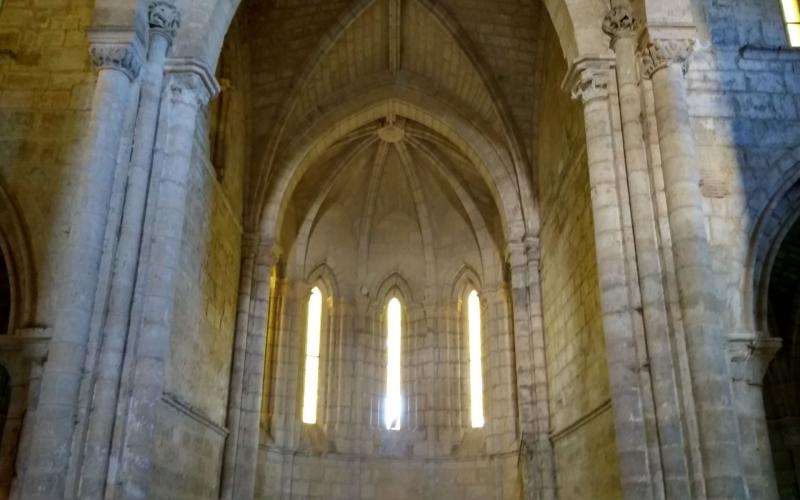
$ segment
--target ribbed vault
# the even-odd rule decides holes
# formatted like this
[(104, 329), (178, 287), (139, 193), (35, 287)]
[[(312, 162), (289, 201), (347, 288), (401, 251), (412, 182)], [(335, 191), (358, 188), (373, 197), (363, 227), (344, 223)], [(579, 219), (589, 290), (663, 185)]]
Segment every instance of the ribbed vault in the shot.
[[(277, 202), (268, 190), (297, 165), (292, 156), (300, 138), (320, 142), (308, 132), (337, 109), (348, 106), (362, 112), (371, 95), (382, 92), (389, 98), (401, 96), (397, 90), (424, 89), (425, 98), (456, 111), (470, 126), (476, 128), (500, 161), (472, 161), (488, 168), (504, 169), (501, 180), (496, 173), (490, 183), (496, 203), (504, 195), (504, 224), (520, 227), (528, 222), (531, 231), (536, 217), (521, 210), (520, 196), (531, 199), (530, 170), (522, 136), (531, 134), (536, 78), (534, 66), (514, 63), (536, 50), (536, 20), (541, 14), (538, 2), (509, 4), (510, 10), (493, 16), (498, 24), (497, 33), (470, 33), (446, 8), (429, 0), (361, 0), (353, 2), (330, 2), (323, 8), (297, 9), (294, 4), (253, 2), (245, 5), (253, 65), (253, 116), (260, 117), (253, 125), (253, 165), (252, 222), (276, 215), (263, 208)], [(503, 73), (492, 72), (473, 37), (490, 45), (502, 42), (503, 32), (517, 34), (516, 42), (497, 53), (491, 64), (504, 64)], [(363, 126), (346, 116), (332, 121), (330, 128), (351, 130)], [(432, 106), (412, 99), (408, 103), (440, 116)], [(457, 145), (460, 140), (439, 125), (438, 132)], [(414, 115), (415, 120), (437, 129), (431, 119)], [(293, 39), (291, 45), (281, 46), (280, 39)], [(461, 154), (470, 154), (461, 146)], [(475, 12), (482, 19), (486, 13)]]
[[(499, 258), (504, 240), (502, 223), (491, 193), (477, 168), (446, 138), (422, 124), (403, 117), (388, 116), (356, 129), (334, 144), (309, 167), (293, 193), (282, 228), (281, 241), (284, 248), (291, 249), (293, 268), (303, 278), (320, 263), (332, 259), (360, 284), (369, 283), (371, 276), (392, 270), (371, 268), (378, 254), (397, 253), (396, 267), (419, 269), (423, 282), (414, 284), (430, 291), (458, 270), (446, 264), (448, 245), (474, 246), (476, 261), (451, 263), (460, 266), (466, 264), (489, 276), (499, 275)], [(393, 247), (409, 250), (405, 252), (392, 252)]]

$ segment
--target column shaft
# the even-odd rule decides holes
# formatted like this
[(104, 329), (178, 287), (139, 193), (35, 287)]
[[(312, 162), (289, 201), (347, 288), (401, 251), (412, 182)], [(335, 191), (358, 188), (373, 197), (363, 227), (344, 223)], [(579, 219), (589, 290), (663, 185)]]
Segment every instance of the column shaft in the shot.
[(161, 97), (164, 61), (170, 42), (160, 34), (152, 35), (147, 62), (144, 67), (138, 113), (134, 135), (134, 145), (129, 169), (122, 224), (114, 265), (113, 280), (92, 398), (92, 405), (85, 448), (85, 458), (80, 489), (81, 498), (98, 499), (103, 497), (108, 467), (112, 434), (122, 367), (122, 361), (126, 343), (139, 257), (144, 218)]
[(691, 494), (689, 472), (681, 416), (681, 406), (678, 394), (665, 298), (651, 182), (643, 134), (641, 97), (636, 55), (636, 38), (639, 28), (629, 8), (621, 7), (610, 10), (604, 21), (604, 30), (612, 36), (612, 46), (616, 55), (616, 71), (619, 93), (625, 160), (639, 284), (637, 288), (641, 296), (646, 345), (655, 408), (665, 492), (667, 498), (689, 498)]
[(593, 217), (604, 331), (614, 412), (615, 434), (619, 459), (623, 494), (626, 499), (641, 500), (654, 498), (645, 425), (634, 329), (631, 313), (627, 267), (623, 238), (622, 217), (619, 201), (608, 94), (611, 65), (605, 60), (585, 60), (577, 62), (573, 71), (579, 79), (574, 95), (583, 99)]
[(531, 333), (531, 352), (533, 367), (533, 380), (534, 442), (529, 444), (532, 448), (534, 472), (538, 477), (537, 491), (529, 493), (529, 497), (545, 500), (552, 500), (556, 499), (555, 458), (552, 443), (550, 439), (551, 427), (550, 423), (549, 390), (547, 379), (546, 355), (542, 304), (540, 264), (540, 250), (538, 237), (526, 240), (529, 310)]
[(172, 328), (172, 311), (177, 285), (179, 259), (181, 250), (197, 113), (215, 91), (207, 69), (195, 64), (188, 64), (174, 69), (167, 86), (167, 101), (162, 108), (164, 116), (163, 142), (164, 152), (160, 178), (155, 184), (153, 213), (146, 216), (153, 220), (151, 250), (145, 263), (144, 281), (141, 288), (143, 296), (141, 324), (132, 329), (132, 335), (138, 333), (130, 401), (127, 418), (131, 424), (126, 429), (120, 468), (118, 498), (141, 499), (148, 498), (150, 474), (152, 466), (157, 409), (162, 397), (170, 354), (170, 335)]
[(255, 491), (260, 433), (260, 420), (262, 405), (266, 334), (270, 293), (270, 280), (272, 264), (272, 248), (268, 245), (260, 245), (257, 251), (251, 280), (252, 290), (248, 301), (249, 309), (249, 320), (247, 324), (247, 336), (244, 354), (243, 371), (235, 461), (234, 480), (232, 487), (232, 498), (253, 498)]
[(137, 56), (129, 46), (96, 47), (92, 48), (95, 60), (101, 67), (94, 93), (91, 116), (83, 149), (85, 156), (68, 208), (71, 212), (69, 236), (62, 246), (56, 266), (60, 277), (52, 339), (42, 378), (38, 403), (26, 461), (18, 481), (22, 482), (20, 498), (61, 498), (65, 493), (66, 472), (78, 407), (79, 392), (82, 380), (102, 254), (116, 162), (133, 77), (138, 71)]
[(254, 266), (255, 238), (251, 235), (244, 235), (242, 243), (242, 261), (239, 282), (239, 293), (237, 318), (231, 374), (229, 388), (227, 426), (230, 433), (226, 441), (223, 463), (221, 498), (228, 500), (232, 498), (235, 482), (236, 459), (237, 453), (243, 382), (248, 332), (248, 327), (250, 319), (250, 307)]
[(699, 439), (708, 499), (749, 498), (739, 453), (738, 425), (725, 355), (726, 349), (719, 322), (722, 311), (712, 273), (710, 249), (705, 227), (703, 203), (695, 151), (682, 65), (692, 44), (670, 41), (649, 46), (646, 55), (645, 72), (651, 74), (671, 235), (683, 322), (688, 346), (688, 357), (699, 428)]

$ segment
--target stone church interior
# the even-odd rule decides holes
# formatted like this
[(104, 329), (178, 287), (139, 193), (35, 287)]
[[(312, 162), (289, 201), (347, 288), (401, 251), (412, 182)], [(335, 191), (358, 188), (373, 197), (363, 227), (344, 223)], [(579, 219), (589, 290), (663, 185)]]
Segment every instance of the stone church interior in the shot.
[(494, 499), (499, 500), (800, 499), (800, 5), (797, 0), (0, 0), (0, 500)]

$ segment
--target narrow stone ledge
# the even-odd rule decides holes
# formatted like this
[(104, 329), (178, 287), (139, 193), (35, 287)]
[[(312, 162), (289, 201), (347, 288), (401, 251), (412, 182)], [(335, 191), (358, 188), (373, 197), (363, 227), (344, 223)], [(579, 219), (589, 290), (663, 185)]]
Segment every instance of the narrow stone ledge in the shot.
[(612, 409), (612, 403), (611, 399), (608, 399), (586, 414), (562, 429), (551, 433), (550, 438), (554, 443), (572, 434), (579, 429), (583, 427), (601, 415)]
[(162, 401), (169, 406), (207, 428), (213, 431), (223, 438), (227, 437), (229, 433), (228, 429), (212, 421), (209, 417), (205, 415), (186, 403), (179, 400), (175, 395), (165, 394), (162, 397)]
[(800, 48), (780, 47), (759, 46), (751, 45), (745, 45), (738, 50), (742, 59), (751, 60), (763, 60), (793, 62), (800, 62)]

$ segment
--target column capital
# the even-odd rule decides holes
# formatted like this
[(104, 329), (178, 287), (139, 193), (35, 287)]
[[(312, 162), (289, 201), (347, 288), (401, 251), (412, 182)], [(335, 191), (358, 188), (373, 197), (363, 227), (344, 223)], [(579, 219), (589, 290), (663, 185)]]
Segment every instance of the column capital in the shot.
[(131, 81), (138, 77), (144, 60), (144, 49), (141, 42), (133, 31), (107, 28), (88, 28), (87, 32), (90, 43), (90, 54), (93, 65), (100, 70), (110, 69), (123, 72)]
[(506, 248), (506, 253), (509, 264), (513, 267), (526, 265), (527, 261), (526, 254), (526, 246), (524, 241), (520, 241), (518, 242), (508, 242)]
[(640, 61), (643, 75), (647, 78), (651, 78), (656, 72), (671, 65), (681, 65), (684, 75), (688, 69), (688, 65), (697, 40), (690, 38), (682, 39), (651, 39), (639, 52)]
[(173, 100), (198, 108), (206, 105), (212, 98), (218, 94), (220, 88), (212, 70), (204, 63), (196, 59), (178, 58), (170, 58), (165, 63), (165, 73), (167, 77), (167, 88)]
[(180, 13), (171, 0), (152, 0), (149, 6), (148, 19), (151, 34), (157, 34), (162, 36), (171, 44), (180, 25), (181, 18)]
[(525, 250), (526, 255), (529, 260), (534, 259), (540, 259), (540, 250), (541, 246), (540, 244), (540, 240), (538, 236), (531, 236), (529, 235), (524, 238)]
[(603, 20), (602, 28), (604, 32), (610, 36), (612, 45), (616, 40), (624, 38), (636, 38), (639, 34), (641, 30), (641, 25), (638, 20), (634, 17), (633, 12), (630, 6), (613, 7), (606, 15)]
[(610, 79), (610, 72), (614, 69), (615, 59), (612, 55), (600, 55), (602, 56), (584, 57), (574, 61), (562, 84), (562, 88), (570, 93), (573, 99), (581, 99), (585, 104), (596, 99), (603, 99), (608, 97), (608, 90)]
[(767, 370), (782, 344), (782, 339), (773, 337), (769, 338), (755, 338), (751, 335), (729, 335), (728, 340), (728, 352), (731, 370), (731, 376), (734, 382), (743, 381), (751, 385), (761, 385)]

